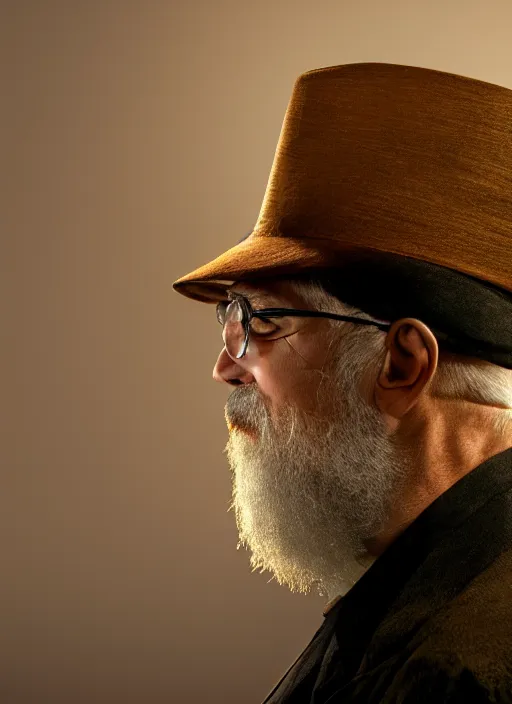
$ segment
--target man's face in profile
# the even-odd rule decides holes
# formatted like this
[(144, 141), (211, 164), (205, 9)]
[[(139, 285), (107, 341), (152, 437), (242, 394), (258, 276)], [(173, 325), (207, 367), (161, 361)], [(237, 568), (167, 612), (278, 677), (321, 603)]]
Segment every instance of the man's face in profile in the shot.
[[(381, 359), (361, 334), (361, 328), (322, 319), (288, 317), (255, 327), (251, 333), (247, 353), (240, 359), (233, 359), (223, 348), (214, 370), (214, 379), (234, 385), (225, 409), (229, 432), (227, 454), (232, 472), (232, 501), (241, 543), (250, 549), (252, 568), (271, 571), (280, 584), (285, 584), (293, 591), (307, 592), (315, 585), (321, 595), (329, 597), (346, 593), (374, 560), (366, 551), (364, 540), (372, 536), (388, 516), (390, 493), (404, 473), (405, 464), (379, 411), (372, 401), (372, 390)], [(316, 309), (310, 299), (288, 281), (258, 286), (237, 284), (231, 289), (246, 296), (253, 308), (276, 307)], [(323, 309), (337, 312), (335, 298)]]

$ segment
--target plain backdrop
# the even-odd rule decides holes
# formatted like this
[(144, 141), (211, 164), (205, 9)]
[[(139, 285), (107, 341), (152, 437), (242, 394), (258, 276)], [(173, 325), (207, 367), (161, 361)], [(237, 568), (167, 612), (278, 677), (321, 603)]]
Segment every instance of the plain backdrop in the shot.
[(172, 290), (172, 281), (234, 245), (256, 222), (293, 83), (304, 70), (372, 60), (448, 71), (512, 87), (512, 4), (507, 0), (374, 0), (301, 2), (297, 0), (3, 0), (0, 10), (2, 91), (1, 119), (0, 338), (2, 354), (0, 536), (0, 703), (5, 704), (259, 704), (322, 624), (323, 598), (290, 593), (267, 573), (251, 572), (247, 550), (238, 550), (234, 513), (228, 511), (232, 485), (223, 449), (228, 438), (222, 409), (228, 392), (210, 378), (222, 340), (212, 307), (182, 298)]

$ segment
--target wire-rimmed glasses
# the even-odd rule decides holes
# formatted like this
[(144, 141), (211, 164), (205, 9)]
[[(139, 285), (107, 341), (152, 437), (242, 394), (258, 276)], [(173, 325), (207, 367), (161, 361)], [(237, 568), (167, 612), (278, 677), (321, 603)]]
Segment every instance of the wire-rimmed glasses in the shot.
[[(230, 293), (231, 300), (218, 303), (216, 309), (218, 322), (223, 326), (223, 338), (227, 353), (233, 359), (241, 359), (246, 354), (251, 333), (251, 323), (256, 320), (268, 323), (273, 318), (289, 317), (316, 318), (324, 318), (375, 326), (381, 330), (386, 331), (391, 327), (391, 323), (385, 323), (320, 311), (282, 308), (266, 308), (254, 310), (247, 298), (239, 294)], [(273, 337), (272, 332), (263, 332), (264, 339), (278, 339), (287, 335), (277, 332)]]

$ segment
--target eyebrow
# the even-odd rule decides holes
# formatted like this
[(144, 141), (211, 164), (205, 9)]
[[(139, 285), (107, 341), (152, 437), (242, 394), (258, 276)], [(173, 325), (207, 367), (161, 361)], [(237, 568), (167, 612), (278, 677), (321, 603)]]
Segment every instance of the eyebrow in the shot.
[(229, 293), (242, 295), (248, 300), (252, 307), (258, 308), (277, 307), (275, 296), (269, 293), (263, 291), (253, 290), (250, 291), (242, 289), (242, 290), (233, 291), (229, 290), (227, 292), (229, 297)]

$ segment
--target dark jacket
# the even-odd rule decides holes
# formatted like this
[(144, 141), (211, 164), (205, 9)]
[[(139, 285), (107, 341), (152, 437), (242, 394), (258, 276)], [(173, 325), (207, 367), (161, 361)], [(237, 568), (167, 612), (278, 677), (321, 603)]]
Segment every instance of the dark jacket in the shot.
[(324, 614), (324, 621), (310, 643), (265, 700), (264, 704), (477, 704), (485, 702), (512, 702), (512, 452), (511, 448), (488, 459), (452, 486), (421, 513), (417, 518), (373, 564), (344, 597), (340, 597)]

